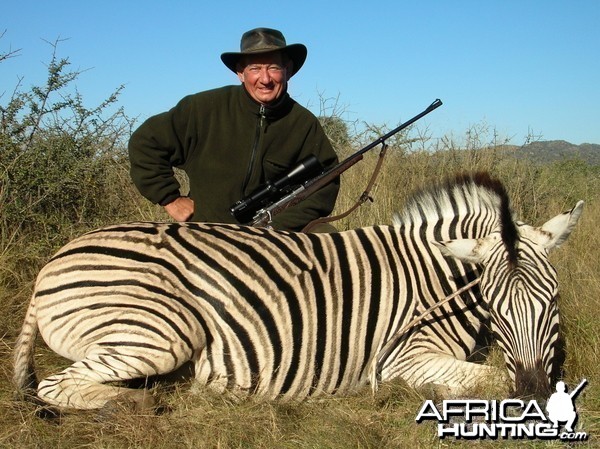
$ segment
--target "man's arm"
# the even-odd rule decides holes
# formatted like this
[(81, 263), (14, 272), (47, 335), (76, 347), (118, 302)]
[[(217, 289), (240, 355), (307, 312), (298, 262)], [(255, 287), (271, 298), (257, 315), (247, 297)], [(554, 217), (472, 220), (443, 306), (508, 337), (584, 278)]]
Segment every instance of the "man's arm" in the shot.
[(132, 134), (129, 143), (130, 174), (134, 183), (142, 195), (152, 202), (163, 206), (169, 215), (178, 221), (184, 221), (190, 218), (193, 211), (193, 202), (188, 198), (181, 197), (179, 184), (174, 175), (173, 167), (183, 165), (186, 151), (180, 143), (185, 141), (186, 124), (188, 120), (189, 112), (184, 98), (176, 107), (169, 111), (149, 118)]

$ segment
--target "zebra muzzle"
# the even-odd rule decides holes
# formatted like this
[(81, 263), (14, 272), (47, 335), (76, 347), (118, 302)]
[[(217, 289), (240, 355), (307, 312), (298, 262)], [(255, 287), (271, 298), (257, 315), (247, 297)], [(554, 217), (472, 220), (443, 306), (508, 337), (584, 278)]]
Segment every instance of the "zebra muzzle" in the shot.
[(527, 398), (546, 399), (551, 392), (549, 376), (543, 366), (542, 362), (538, 358), (533, 367), (529, 368), (525, 367), (522, 362), (516, 362), (515, 379), (515, 386), (514, 397)]

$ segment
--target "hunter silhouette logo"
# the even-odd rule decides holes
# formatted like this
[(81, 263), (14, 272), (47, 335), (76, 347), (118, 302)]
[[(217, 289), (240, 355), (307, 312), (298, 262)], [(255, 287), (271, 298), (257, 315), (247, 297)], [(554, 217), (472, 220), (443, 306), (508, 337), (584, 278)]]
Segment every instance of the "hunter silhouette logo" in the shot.
[(546, 409), (548, 413), (548, 417), (553, 424), (553, 428), (559, 428), (559, 422), (566, 422), (565, 429), (567, 432), (572, 433), (574, 424), (577, 419), (577, 413), (575, 409), (574, 402), (575, 398), (587, 383), (587, 379), (583, 379), (581, 382), (570, 394), (566, 392), (566, 384), (561, 381), (557, 382), (556, 387), (556, 392), (551, 395), (547, 402)]
[[(557, 439), (565, 441), (587, 441), (588, 433), (581, 431), (575, 432), (574, 427), (578, 417), (574, 402), (576, 398), (587, 384), (587, 380), (583, 379), (571, 392), (567, 394), (567, 385), (560, 380), (555, 386), (556, 392), (551, 395), (546, 404), (544, 414), (543, 407), (535, 400), (507, 399), (502, 401), (490, 400), (451, 399), (442, 401), (442, 405), (437, 405), (431, 400), (426, 400), (416, 418), (417, 424), (427, 420), (437, 420), (437, 433), (440, 438), (453, 437), (457, 439), (542, 439), (546, 440)], [(561, 432), (561, 423), (565, 424)]]

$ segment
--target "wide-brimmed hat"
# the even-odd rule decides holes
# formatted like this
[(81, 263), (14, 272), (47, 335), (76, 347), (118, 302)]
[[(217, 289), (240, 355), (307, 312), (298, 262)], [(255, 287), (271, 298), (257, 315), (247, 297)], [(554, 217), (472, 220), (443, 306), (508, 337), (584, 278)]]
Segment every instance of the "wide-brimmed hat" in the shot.
[(281, 32), (275, 29), (263, 28), (258, 28), (245, 32), (242, 36), (240, 44), (240, 52), (226, 52), (221, 55), (221, 59), (226, 66), (235, 73), (237, 72), (237, 64), (241, 57), (246, 55), (261, 54), (279, 51), (285, 52), (293, 62), (293, 66), (291, 76), (298, 72), (306, 60), (307, 54), (307, 48), (302, 44), (293, 44), (287, 45), (285, 38)]

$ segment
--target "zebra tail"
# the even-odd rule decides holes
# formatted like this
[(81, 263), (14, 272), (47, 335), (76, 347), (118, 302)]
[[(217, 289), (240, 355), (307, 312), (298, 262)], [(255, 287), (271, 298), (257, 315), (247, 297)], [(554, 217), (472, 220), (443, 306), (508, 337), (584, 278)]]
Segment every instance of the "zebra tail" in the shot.
[(25, 320), (19, 336), (15, 344), (13, 360), (14, 364), (13, 382), (18, 392), (23, 394), (27, 394), (37, 389), (37, 380), (34, 367), (34, 352), (35, 342), (38, 332), (37, 319), (36, 314), (35, 301), (33, 298), (26, 313)]

